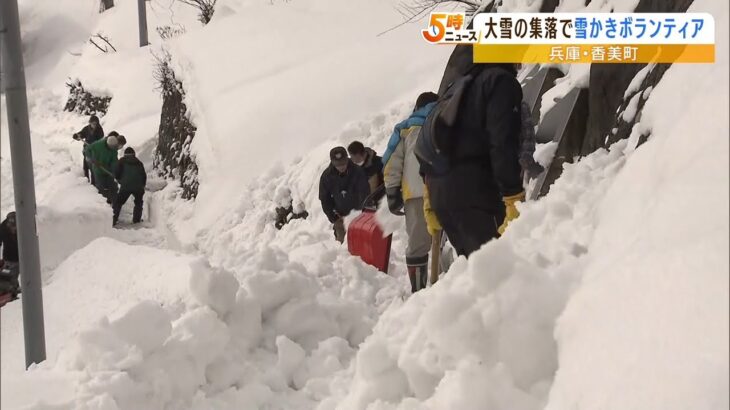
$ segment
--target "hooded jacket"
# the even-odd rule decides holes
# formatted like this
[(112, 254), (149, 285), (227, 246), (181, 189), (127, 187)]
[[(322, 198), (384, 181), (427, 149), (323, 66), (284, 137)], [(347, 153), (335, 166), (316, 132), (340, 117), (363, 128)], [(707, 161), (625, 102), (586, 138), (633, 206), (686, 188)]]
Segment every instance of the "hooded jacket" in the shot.
[(143, 164), (135, 155), (126, 155), (119, 160), (115, 173), (115, 178), (119, 181), (120, 187), (120, 191), (135, 192), (144, 191), (146, 185), (147, 175)]
[(94, 129), (89, 125), (87, 125), (82, 128), (82, 130), (77, 133), (82, 141), (89, 145), (95, 142), (104, 138), (104, 133), (103, 129), (101, 125), (99, 125)]
[(442, 84), (453, 82), (459, 76), (469, 73), (475, 75), (461, 101), (455, 128), (456, 139), (450, 161), (451, 169), (447, 175), (428, 179), (432, 205), (438, 216), (440, 208), (452, 210), (479, 208), (496, 215), (504, 212), (502, 197), (511, 196), (522, 192), (521, 168), (519, 162), (520, 147), (522, 91), (512, 64), (482, 64), (475, 66), (471, 60), (471, 47), (457, 46), (449, 62), (454, 67), (447, 67)]
[(394, 131), (390, 137), (384, 159), (387, 160), (384, 171), (385, 189), (400, 187), (404, 201), (415, 198), (423, 198), (424, 191), (423, 180), (419, 172), (419, 163), (415, 155), (414, 149), (421, 128), (427, 116), (436, 104), (435, 102), (429, 104), (414, 112), (405, 120), (396, 125)]

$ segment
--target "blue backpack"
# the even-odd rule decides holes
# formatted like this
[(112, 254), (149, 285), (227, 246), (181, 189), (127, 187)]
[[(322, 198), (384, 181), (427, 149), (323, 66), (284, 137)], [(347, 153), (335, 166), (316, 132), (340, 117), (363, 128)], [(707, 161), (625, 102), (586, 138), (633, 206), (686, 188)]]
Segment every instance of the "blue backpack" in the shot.
[(447, 174), (450, 168), (450, 158), (453, 151), (456, 136), (454, 130), (459, 111), (459, 107), (464, 94), (475, 76), (468, 74), (452, 83), (438, 100), (433, 108), (426, 118), (420, 130), (414, 151), (420, 165), (421, 174), (429, 176), (441, 176)]

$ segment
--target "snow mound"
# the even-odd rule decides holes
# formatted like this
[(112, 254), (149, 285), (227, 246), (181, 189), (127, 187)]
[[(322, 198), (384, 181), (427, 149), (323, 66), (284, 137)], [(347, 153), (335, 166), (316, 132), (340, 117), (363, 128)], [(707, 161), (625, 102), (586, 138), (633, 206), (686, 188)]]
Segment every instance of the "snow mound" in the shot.
[[(404, 409), (419, 403), (417, 408), (442, 408), (457, 402), (460, 408), (483, 408), (484, 403), (491, 403), (497, 408), (538, 409), (545, 399), (557, 364), (558, 347), (552, 335), (555, 323), (580, 277), (581, 261), (590, 245), (595, 215), (603, 192), (621, 167), (621, 150), (601, 151), (566, 169), (562, 177), (543, 201), (526, 205), (519, 220), (514, 223), (503, 239), (489, 243), (469, 259), (459, 258), (435, 287), (411, 297), (404, 305), (386, 311), (358, 353), (352, 383), (345, 396), (324, 404), (319, 408), (389, 408), (385, 403), (400, 404)], [(465, 379), (482, 388), (469, 390), (462, 384)], [(576, 204), (572, 209), (566, 203)]]
[[(53, 359), (59, 348), (67, 344), (78, 331), (96, 322), (101, 317), (112, 314), (119, 309), (141, 300), (154, 300), (159, 303), (172, 306), (189, 301), (188, 283), (194, 258), (143, 246), (133, 246), (108, 238), (99, 238), (73, 254), (56, 268), (47, 280), (44, 289), (45, 320), (49, 358)], [(3, 321), (2, 344), (4, 349), (22, 351), (22, 319), (20, 303), (13, 303), (3, 308)], [(2, 363), (3, 371), (15, 368), (22, 368), (22, 355), (15, 357), (4, 356)]]

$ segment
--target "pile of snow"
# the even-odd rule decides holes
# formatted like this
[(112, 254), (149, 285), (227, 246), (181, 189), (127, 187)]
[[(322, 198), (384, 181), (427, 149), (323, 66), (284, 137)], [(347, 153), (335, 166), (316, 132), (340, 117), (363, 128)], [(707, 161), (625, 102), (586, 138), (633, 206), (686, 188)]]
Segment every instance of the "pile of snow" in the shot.
[(345, 396), (332, 398), (319, 408), (385, 408), (400, 403), (401, 408), (442, 408), (451, 407), (469, 409), (490, 408), (539, 409), (544, 403), (554, 374), (558, 367), (558, 347), (553, 335), (555, 321), (560, 315), (573, 289), (579, 282), (584, 259), (591, 246), (596, 211), (604, 192), (611, 184), (623, 161), (621, 151), (617, 148), (611, 152), (601, 151), (568, 168), (546, 198), (538, 203), (530, 204), (502, 240), (491, 242), (469, 259), (459, 258), (442, 280), (433, 288), (412, 297), (402, 306), (385, 312), (376, 326), (374, 333), (363, 345), (358, 353), (352, 384), (339, 387)]
[[(193, 268), (189, 266), (195, 258), (143, 246), (134, 246), (109, 238), (99, 238), (72, 255), (53, 271), (44, 288), (45, 321), (49, 356), (52, 360), (60, 348), (69, 342), (78, 331), (96, 322), (101, 318), (114, 312), (118, 309), (141, 300), (150, 299), (162, 304), (173, 304), (180, 300), (189, 299), (188, 285)], [(21, 303), (13, 303), (3, 308), (2, 350), (22, 353), (22, 326)], [(3, 354), (2, 371), (22, 369), (23, 354), (13, 356)]]
[[(301, 264), (287, 261), (283, 251), (264, 253), (257, 262), (258, 270), (239, 283), (235, 276), (192, 257), (142, 246), (131, 246), (109, 239), (99, 239), (67, 260), (56, 270), (51, 283), (45, 287), (46, 305), (55, 307), (46, 317), (50, 352), (61, 352), (32, 371), (30, 380), (56, 379), (52, 384), (78, 386), (77, 391), (60, 395), (54, 390), (29, 396), (15, 396), (3, 404), (13, 407), (41, 401), (72, 408), (126, 408), (145, 409), (168, 408), (219, 408), (254, 402), (284, 408), (298, 401), (307, 409), (329, 394), (328, 380), (333, 373), (345, 370), (355, 349), (371, 331), (375, 314), (364, 309), (353, 295), (349, 301), (324, 290)], [(4, 313), (15, 321), (4, 324), (3, 345), (6, 350), (20, 351), (18, 304), (11, 304)], [(12, 379), (6, 388), (25, 389), (23, 379)], [(21, 366), (19, 356), (2, 365), (8, 369)], [(359, 268), (350, 260), (344, 262), (354, 274)], [(382, 296), (382, 301), (391, 301), (395, 295)]]

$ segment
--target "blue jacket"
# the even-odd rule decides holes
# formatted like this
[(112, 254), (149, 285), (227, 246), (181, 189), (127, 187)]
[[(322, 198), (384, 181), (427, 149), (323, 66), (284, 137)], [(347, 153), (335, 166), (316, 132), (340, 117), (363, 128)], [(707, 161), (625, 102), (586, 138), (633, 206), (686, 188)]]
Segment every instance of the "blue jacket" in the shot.
[(389, 139), (386, 150), (382, 157), (382, 163), (386, 165), (393, 152), (399, 144), (402, 130), (415, 126), (422, 126), (427, 116), (436, 104), (436, 102), (432, 102), (414, 112), (405, 120), (397, 124), (394, 128), (394, 130)]

